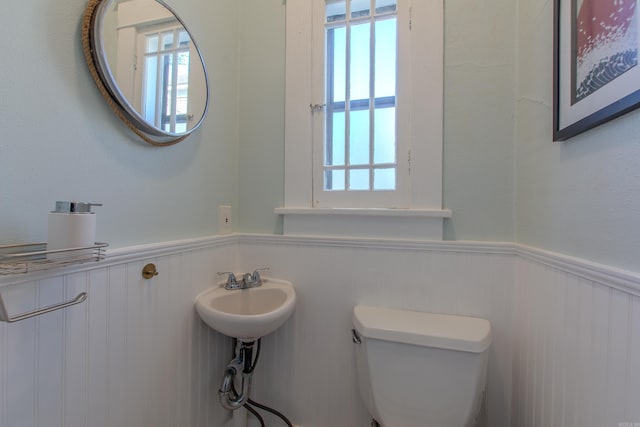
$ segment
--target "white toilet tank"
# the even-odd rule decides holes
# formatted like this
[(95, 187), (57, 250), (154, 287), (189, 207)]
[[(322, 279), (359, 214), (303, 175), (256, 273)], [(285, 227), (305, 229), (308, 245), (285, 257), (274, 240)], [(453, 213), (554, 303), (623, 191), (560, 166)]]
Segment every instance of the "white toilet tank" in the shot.
[(356, 363), (360, 393), (367, 408), (374, 419), (384, 427), (469, 427), (477, 425), (485, 392), (488, 351), (491, 341), (491, 327), (487, 319), (363, 306), (355, 306), (353, 314), (354, 341), (361, 341), (356, 346)]

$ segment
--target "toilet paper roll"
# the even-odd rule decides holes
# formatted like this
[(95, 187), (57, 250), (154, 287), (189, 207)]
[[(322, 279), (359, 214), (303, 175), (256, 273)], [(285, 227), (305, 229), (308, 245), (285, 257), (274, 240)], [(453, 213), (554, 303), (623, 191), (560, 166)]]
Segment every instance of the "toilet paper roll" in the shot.
[[(95, 246), (96, 215), (93, 213), (68, 213), (50, 212), (48, 216), (48, 227), (47, 250), (64, 249)], [(74, 257), (91, 256), (93, 250), (89, 249), (88, 250), (67, 252), (48, 254), (48, 259), (58, 259), (68, 257)]]

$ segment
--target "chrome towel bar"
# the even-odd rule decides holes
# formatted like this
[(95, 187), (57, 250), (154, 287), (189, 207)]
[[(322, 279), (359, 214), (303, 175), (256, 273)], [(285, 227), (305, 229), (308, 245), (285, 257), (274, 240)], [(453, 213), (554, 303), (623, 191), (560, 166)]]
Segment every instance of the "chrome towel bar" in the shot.
[(26, 319), (47, 313), (61, 309), (84, 302), (87, 298), (87, 292), (82, 292), (72, 300), (57, 304), (11, 317), (8, 313), (3, 300), (0, 295), (0, 321), (11, 323)]

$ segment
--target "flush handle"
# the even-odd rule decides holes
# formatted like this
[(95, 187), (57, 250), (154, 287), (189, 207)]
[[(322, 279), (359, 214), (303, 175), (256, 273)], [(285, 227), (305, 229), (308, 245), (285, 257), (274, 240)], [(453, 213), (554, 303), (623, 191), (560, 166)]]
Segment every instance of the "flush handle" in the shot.
[(362, 342), (361, 337), (357, 330), (353, 329), (352, 330), (352, 339), (353, 343), (357, 344), (361, 344)]

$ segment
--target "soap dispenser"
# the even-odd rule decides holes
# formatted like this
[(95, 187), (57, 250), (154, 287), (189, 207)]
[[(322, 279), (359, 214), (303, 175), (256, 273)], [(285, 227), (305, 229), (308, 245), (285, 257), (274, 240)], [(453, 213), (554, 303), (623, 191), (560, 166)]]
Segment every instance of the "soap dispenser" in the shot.
[[(79, 202), (57, 201), (55, 205), (55, 210), (50, 212), (48, 216), (48, 227), (47, 250), (54, 250), (93, 247), (95, 244), (96, 222), (96, 217), (95, 213), (91, 211), (92, 206), (101, 206), (103, 204)], [(53, 259), (74, 256), (92, 255), (92, 249), (80, 251), (73, 251), (68, 253), (62, 252), (48, 254), (48, 259)]]

